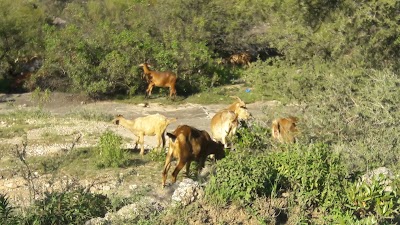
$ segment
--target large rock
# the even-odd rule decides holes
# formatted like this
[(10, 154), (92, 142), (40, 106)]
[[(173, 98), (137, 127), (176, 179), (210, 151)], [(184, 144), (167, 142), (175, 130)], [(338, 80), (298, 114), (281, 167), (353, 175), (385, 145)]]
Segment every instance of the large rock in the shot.
[(172, 198), (173, 204), (179, 203), (184, 206), (186, 206), (195, 201), (199, 199), (204, 195), (204, 191), (203, 190), (199, 183), (188, 178), (185, 178), (179, 185), (177, 189), (173, 192)]

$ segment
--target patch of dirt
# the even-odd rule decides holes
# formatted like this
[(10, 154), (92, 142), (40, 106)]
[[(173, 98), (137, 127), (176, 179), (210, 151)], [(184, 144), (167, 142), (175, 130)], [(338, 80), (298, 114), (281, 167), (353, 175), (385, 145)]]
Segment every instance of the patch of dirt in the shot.
[[(159, 113), (169, 117), (177, 118), (177, 122), (168, 125), (167, 131), (172, 132), (177, 126), (185, 124), (210, 132), (210, 120), (217, 111), (228, 106), (230, 102), (225, 104), (203, 105), (184, 103), (180, 105), (163, 105), (158, 103), (140, 104), (128, 104), (111, 101), (92, 101), (79, 95), (60, 93), (51, 93), (50, 99), (41, 106), (43, 110), (63, 120), (46, 120), (46, 127), (32, 129), (27, 131), (27, 155), (42, 155), (63, 153), (70, 149), (80, 147), (93, 146), (97, 144), (101, 134), (107, 130), (111, 130), (124, 137), (125, 148), (132, 149), (134, 136), (127, 130), (107, 122), (92, 121), (71, 118), (67, 115), (82, 112), (95, 112), (99, 114), (112, 115), (122, 114), (129, 119), (141, 116)], [(41, 190), (52, 188), (61, 189), (70, 182), (76, 182), (86, 187), (91, 186), (91, 190), (110, 195), (117, 195), (128, 196), (140, 190), (148, 190), (157, 199), (167, 205), (178, 184), (171, 185), (164, 189), (161, 186), (161, 174), (163, 163), (150, 161), (145, 163), (138, 163), (134, 168), (121, 169), (120, 173), (105, 171), (95, 176), (81, 176), (77, 182), (75, 175), (68, 174), (51, 177), (47, 174), (35, 174), (37, 183)], [(14, 173), (1, 173), (5, 168), (0, 167), (0, 192), (8, 195), (11, 201), (17, 205), (24, 205), (27, 201), (29, 194), (27, 182)], [(38, 104), (29, 92), (25, 94), (0, 94), (0, 115), (22, 109), (28, 110), (37, 108)], [(280, 104), (276, 102), (258, 102), (247, 105), (249, 110), (255, 118), (268, 121), (263, 112), (264, 108)], [(11, 145), (22, 144), (23, 138), (18, 136), (11, 138), (0, 137), (1, 142)], [(154, 147), (157, 142), (155, 137), (145, 137), (145, 147), (148, 151)], [(45, 142), (46, 135), (50, 135), (56, 140), (51, 143)], [(183, 172), (180, 172), (177, 183), (181, 180)], [(38, 123), (41, 121), (30, 121), (30, 123)], [(140, 155), (136, 159), (140, 162)]]

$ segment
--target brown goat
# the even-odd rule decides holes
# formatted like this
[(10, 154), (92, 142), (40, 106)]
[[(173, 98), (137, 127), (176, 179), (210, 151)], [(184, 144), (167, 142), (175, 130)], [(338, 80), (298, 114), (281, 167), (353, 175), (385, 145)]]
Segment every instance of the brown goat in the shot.
[(176, 95), (176, 85), (177, 75), (174, 73), (169, 71), (163, 72), (159, 72), (152, 70), (149, 69), (149, 65), (148, 63), (145, 63), (138, 65), (144, 68), (143, 69), (146, 79), (148, 83), (148, 87), (146, 91), (146, 95), (147, 97), (151, 96), (151, 93), (154, 86), (161, 87), (169, 87), (170, 92), (169, 97), (175, 97)]
[(164, 168), (162, 174), (163, 177), (162, 184), (164, 188), (165, 186), (168, 172), (170, 168), (172, 158), (177, 158), (178, 160), (177, 164), (172, 174), (172, 183), (176, 183), (177, 176), (181, 169), (186, 165), (186, 174), (188, 177), (191, 162), (194, 161), (198, 162), (198, 174), (204, 166), (207, 156), (211, 154), (215, 154), (215, 158), (218, 160), (226, 156), (225, 155), (223, 144), (213, 141), (210, 136), (207, 132), (203, 130), (199, 130), (193, 127), (186, 125), (182, 125), (177, 127), (173, 133), (167, 133), (167, 135), (170, 139), (169, 146), (169, 150), (167, 154), (165, 163)]
[(298, 118), (296, 117), (292, 117), (291, 115), (291, 117), (275, 119), (272, 123), (272, 127), (271, 131), (272, 133), (272, 137), (277, 140), (281, 143), (295, 143), (296, 141), (296, 135), (298, 134), (298, 130), (296, 124), (298, 122)]
[(251, 55), (249, 53), (245, 52), (241, 52), (241, 53), (234, 54), (229, 57), (229, 62), (234, 65), (236, 65), (249, 66), (250, 64), (251, 59)]
[(125, 119), (122, 115), (118, 115), (112, 122), (117, 125), (120, 125), (131, 131), (135, 135), (139, 138), (137, 140), (135, 143), (135, 150), (139, 142), (141, 146), (140, 154), (144, 155), (144, 136), (156, 136), (158, 141), (157, 147), (158, 149), (162, 143), (162, 147), (166, 146), (165, 145), (165, 138), (164, 134), (166, 129), (169, 124), (176, 121), (176, 118), (167, 118), (160, 114), (148, 115), (150, 116), (141, 117), (131, 120)]
[(250, 118), (251, 116), (246, 107), (246, 104), (239, 97), (235, 96), (230, 96), (237, 100), (227, 108), (221, 110), (214, 115), (211, 121), (211, 133), (214, 139), (221, 141), (225, 147), (228, 147), (227, 139), (233, 137), (234, 133), (235, 134), (240, 121), (244, 121)]

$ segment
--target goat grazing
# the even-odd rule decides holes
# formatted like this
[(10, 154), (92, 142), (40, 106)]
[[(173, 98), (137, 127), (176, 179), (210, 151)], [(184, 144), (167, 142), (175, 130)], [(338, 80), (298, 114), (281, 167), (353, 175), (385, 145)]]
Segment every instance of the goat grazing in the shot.
[(272, 134), (272, 137), (277, 140), (281, 143), (295, 143), (296, 141), (296, 136), (298, 132), (296, 124), (298, 120), (298, 118), (294, 117), (289, 117), (285, 118), (282, 118), (276, 119), (272, 122), (272, 126), (271, 130)]
[(151, 93), (154, 86), (161, 87), (169, 87), (170, 92), (169, 97), (175, 97), (176, 95), (176, 85), (177, 75), (174, 73), (169, 71), (163, 72), (159, 72), (152, 70), (149, 69), (149, 65), (148, 63), (145, 63), (138, 65), (144, 68), (143, 69), (146, 79), (148, 83), (148, 87), (146, 91), (146, 95), (147, 97), (151, 96)]
[(135, 143), (135, 150), (139, 142), (141, 146), (140, 154), (144, 155), (144, 136), (156, 136), (158, 141), (157, 148), (162, 144), (163, 149), (165, 145), (165, 138), (164, 134), (166, 129), (169, 124), (176, 121), (176, 118), (167, 118), (160, 114), (156, 114), (143, 117), (139, 117), (133, 120), (125, 119), (122, 115), (118, 115), (112, 122), (117, 125), (120, 125), (131, 131), (134, 135), (138, 137)]
[(211, 121), (211, 132), (214, 139), (219, 140), (223, 143), (226, 148), (227, 146), (227, 139), (233, 137), (234, 133), (235, 134), (240, 121), (244, 121), (250, 118), (251, 116), (246, 107), (246, 105), (239, 97), (235, 96), (230, 96), (237, 100), (227, 108), (221, 110), (214, 115)]
[(205, 162), (208, 155), (215, 154), (215, 158), (218, 160), (223, 158), (225, 155), (223, 144), (213, 141), (210, 136), (207, 132), (203, 130), (199, 130), (193, 127), (186, 125), (182, 125), (177, 127), (173, 133), (168, 133), (167, 131), (167, 136), (170, 138), (169, 147), (164, 167), (162, 174), (163, 178), (162, 183), (163, 187), (165, 187), (168, 172), (170, 168), (172, 158), (177, 158), (178, 160), (177, 164), (172, 174), (172, 183), (176, 183), (177, 176), (181, 169), (186, 165), (186, 174), (188, 177), (191, 162), (194, 161), (198, 162), (198, 173), (200, 173), (201, 169), (205, 166)]

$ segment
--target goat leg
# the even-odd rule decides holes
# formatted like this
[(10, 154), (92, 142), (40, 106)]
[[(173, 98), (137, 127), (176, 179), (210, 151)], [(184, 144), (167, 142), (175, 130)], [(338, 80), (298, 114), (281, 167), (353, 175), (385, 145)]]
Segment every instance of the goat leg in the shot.
[(144, 153), (144, 134), (141, 134), (139, 137), (139, 142), (141, 146), (141, 149), (140, 153), (143, 157)]
[(162, 174), (163, 178), (162, 183), (163, 189), (166, 185), (166, 183), (167, 175), (171, 165), (171, 156), (172, 155), (168, 154), (166, 160)]
[(188, 161), (186, 164), (186, 174), (185, 172), (187, 178), (188, 176), (189, 178), (190, 173), (190, 169), (191, 161)]
[(146, 96), (148, 99), (151, 95), (152, 90), (155, 84), (151, 82), (151, 84), (150, 82), (146, 91)]
[(177, 178), (177, 176), (181, 169), (185, 166), (185, 162), (182, 161), (184, 160), (179, 159), (179, 161), (172, 174), (172, 183), (175, 183)]

